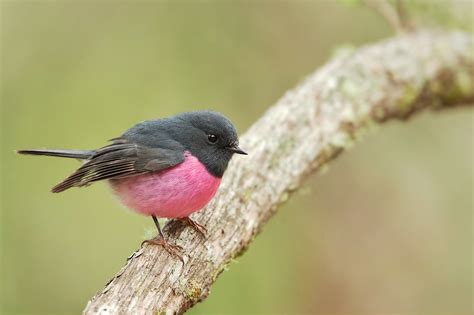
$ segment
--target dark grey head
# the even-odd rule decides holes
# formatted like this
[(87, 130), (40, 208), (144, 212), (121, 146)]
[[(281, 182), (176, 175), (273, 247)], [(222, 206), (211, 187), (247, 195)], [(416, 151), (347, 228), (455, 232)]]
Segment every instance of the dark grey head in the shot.
[(161, 147), (170, 148), (174, 147), (173, 143), (179, 143), (180, 147), (189, 152), (196, 157), (204, 164), (209, 172), (215, 176), (222, 177), (233, 154), (248, 154), (238, 147), (238, 136), (235, 127), (226, 117), (219, 113), (210, 111), (196, 111), (179, 114), (169, 118), (144, 122), (137, 125), (123, 135), (134, 141), (154, 147)]
[(219, 113), (210, 111), (197, 111), (193, 112), (189, 112), (178, 115), (172, 118), (181, 121), (187, 126), (177, 133), (173, 135), (181, 144), (202, 162), (211, 173), (216, 176), (221, 177), (226, 169), (229, 162), (234, 153), (241, 154), (248, 154), (239, 148), (237, 131), (233, 125), (226, 117)]

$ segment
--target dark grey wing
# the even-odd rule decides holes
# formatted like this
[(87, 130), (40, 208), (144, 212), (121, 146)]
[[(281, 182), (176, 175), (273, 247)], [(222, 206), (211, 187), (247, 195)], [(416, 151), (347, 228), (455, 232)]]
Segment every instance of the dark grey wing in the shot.
[(162, 170), (179, 164), (184, 161), (184, 150), (177, 148), (152, 148), (134, 143), (130, 143), (125, 139), (121, 138), (113, 139), (114, 143), (97, 150), (91, 158), (72, 174), (60, 183), (51, 189), (55, 193), (61, 192), (72, 187), (79, 187), (88, 185), (93, 182), (106, 179), (113, 179), (127, 177)]

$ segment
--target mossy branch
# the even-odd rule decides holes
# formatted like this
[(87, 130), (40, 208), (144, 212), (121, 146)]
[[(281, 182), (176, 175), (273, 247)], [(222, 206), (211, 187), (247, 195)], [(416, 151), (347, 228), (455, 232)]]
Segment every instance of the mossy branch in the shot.
[(123, 268), (87, 305), (84, 314), (180, 314), (207, 297), (216, 278), (234, 258), (243, 253), (268, 219), (276, 212), (279, 204), (285, 201), (290, 193), (299, 187), (302, 180), (343, 151), (368, 127), (393, 119), (406, 119), (422, 109), (438, 109), (474, 103), (474, 64), (472, 36), (461, 32), (446, 32), (438, 30), (426, 30), (403, 35), (361, 48), (350, 55), (336, 58), (308, 77), (299, 86), (288, 92), (257, 121), (241, 138), (241, 144), (250, 154), (247, 158), (234, 159), (223, 179), (222, 185), (216, 197), (205, 209), (193, 217), (208, 228), (208, 238), (205, 242), (192, 230), (171, 222), (164, 229), (170, 239), (183, 247), (185, 265), (159, 247), (146, 245), (132, 254)]

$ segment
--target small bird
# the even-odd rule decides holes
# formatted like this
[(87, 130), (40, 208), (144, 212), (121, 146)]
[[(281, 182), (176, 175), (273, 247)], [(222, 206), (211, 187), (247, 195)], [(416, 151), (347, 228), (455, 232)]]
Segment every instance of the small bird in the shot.
[(247, 155), (239, 146), (237, 133), (233, 124), (221, 114), (213, 111), (196, 111), (183, 113), (167, 118), (145, 121), (137, 124), (118, 137), (110, 140), (111, 144), (95, 150), (50, 150), (46, 149), (18, 150), (18, 154), (41, 155), (79, 159), (84, 161), (83, 165), (68, 177), (52, 188), (52, 193), (59, 193), (73, 187), (83, 187), (100, 180), (108, 180), (113, 190), (123, 204), (141, 214), (152, 217), (158, 231), (158, 236), (145, 242), (162, 246), (171, 254), (179, 257), (180, 247), (169, 243), (164, 236), (157, 218), (175, 218), (183, 221), (205, 236), (206, 228), (189, 218), (189, 215), (203, 208), (214, 196), (219, 186), (223, 175), (234, 153)]

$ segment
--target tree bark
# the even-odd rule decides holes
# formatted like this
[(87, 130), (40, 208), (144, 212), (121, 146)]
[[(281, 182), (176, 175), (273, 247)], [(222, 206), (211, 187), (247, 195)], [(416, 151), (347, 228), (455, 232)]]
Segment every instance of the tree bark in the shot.
[(474, 103), (474, 70), (473, 41), (470, 34), (437, 30), (424, 30), (398, 36), (357, 50), (347, 55), (337, 57), (308, 77), (297, 87), (288, 92), (257, 121), (241, 138), (241, 146), (250, 154), (246, 157), (237, 157), (232, 160), (222, 182), (221, 188), (213, 201), (192, 218), (207, 227), (208, 235), (205, 241), (191, 229), (174, 222), (167, 223), (164, 234), (183, 248), (184, 265), (158, 246), (145, 245), (130, 256), (126, 264), (106, 286), (89, 301), (84, 314), (180, 314), (208, 296), (211, 286), (219, 275), (234, 258), (242, 254), (270, 217), (275, 214), (279, 205), (287, 200), (290, 193), (299, 187), (303, 179), (335, 157), (359, 138), (361, 134), (373, 125), (392, 119), (406, 119), (422, 109), (438, 109)]

